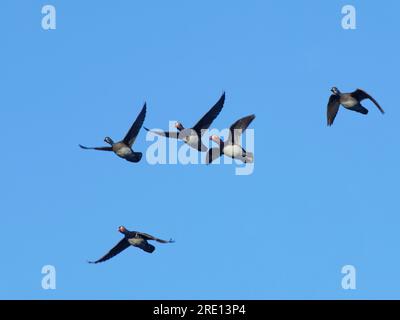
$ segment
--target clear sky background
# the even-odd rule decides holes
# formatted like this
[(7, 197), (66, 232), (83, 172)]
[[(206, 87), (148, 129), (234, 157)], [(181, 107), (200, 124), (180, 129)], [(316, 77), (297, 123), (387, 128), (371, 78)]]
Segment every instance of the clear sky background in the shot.
[[(0, 174), (0, 233), (2, 257), (0, 265), (0, 298), (47, 299), (85, 299), (90, 298), (155, 299), (224, 298), (228, 299), (321, 298), (400, 298), (399, 131), (399, 17), (400, 3), (396, 1), (215, 1), (29, 1), (1, 0), (0, 5), (0, 132), (2, 143)], [(254, 113), (257, 117), (250, 127), (255, 129), (255, 171), (251, 176), (235, 176), (234, 165), (149, 165), (145, 160), (133, 165), (108, 153), (83, 151), (77, 144), (102, 145), (104, 137), (122, 138), (137, 115), (144, 101), (149, 103), (145, 126), (167, 128), (168, 121), (179, 120), (190, 127), (217, 101), (225, 89), (226, 105), (212, 127), (224, 129), (240, 117)], [(341, 109), (332, 128), (326, 127), (326, 105), (333, 85), (346, 92), (360, 87), (372, 94), (387, 112), (383, 117), (370, 101), (364, 104), (371, 112), (366, 116)], [(91, 265), (85, 261), (99, 258), (120, 240), (119, 225), (177, 241), (173, 244), (157, 244), (153, 255), (131, 247), (105, 264)], [(41, 28), (41, 7), (51, 3), (57, 8), (57, 30), (45, 31)], [(347, 291), (341, 288), (341, 267), (349, 264), (357, 268), (357, 290)], [(357, 8), (357, 30), (344, 30), (341, 26), (341, 7), (348, 3)], [(46, 264), (55, 265), (57, 273), (57, 290), (43, 290), (41, 268)], [(135, 150), (145, 152), (149, 145), (142, 130), (134, 146)]]

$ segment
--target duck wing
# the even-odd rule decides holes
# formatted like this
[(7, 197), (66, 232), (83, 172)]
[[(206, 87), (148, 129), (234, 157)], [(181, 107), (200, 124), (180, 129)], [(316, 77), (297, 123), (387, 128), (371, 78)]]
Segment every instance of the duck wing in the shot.
[(154, 131), (149, 129), (145, 127), (142, 127), (147, 131), (157, 135), (169, 138), (173, 138), (178, 139), (179, 135), (179, 132), (175, 132), (159, 131)]
[(373, 97), (368, 94), (368, 93), (361, 89), (358, 89), (352, 93), (351, 94), (353, 97), (360, 101), (365, 100), (363, 99), (368, 99), (372, 101), (380, 111), (383, 115), (385, 113), (383, 109)]
[(96, 261), (89, 261), (89, 263), (95, 264), (103, 262), (115, 256), (130, 246), (130, 244), (126, 238), (123, 238), (116, 246), (111, 249), (108, 253), (98, 260)]
[(215, 148), (210, 148), (206, 156), (206, 163), (207, 165), (211, 163), (215, 160), (221, 156), (221, 149), (217, 147), (213, 147)]
[(327, 125), (330, 126), (332, 125), (334, 121), (340, 106), (340, 97), (336, 95), (331, 95), (328, 102), (327, 109)]
[(149, 234), (140, 232), (136, 232), (139, 236), (147, 240), (152, 240), (162, 243), (173, 243), (174, 241), (172, 239), (168, 240), (163, 240), (155, 237)]
[(146, 103), (145, 103), (141, 111), (137, 117), (135, 121), (122, 141), (131, 148), (143, 124), (146, 114)]
[(212, 108), (200, 119), (192, 129), (195, 130), (199, 137), (201, 136), (204, 131), (202, 133), (202, 130), (204, 130), (208, 129), (217, 116), (218, 116), (222, 109), (224, 105), (225, 97), (225, 91), (220, 98)]
[(80, 148), (87, 150), (92, 150), (107, 151), (112, 151), (112, 147), (87, 147), (79, 144)]
[(242, 118), (238, 120), (233, 124), (231, 125), (230, 130), (230, 134), (228, 140), (228, 144), (240, 144), (240, 137), (250, 124), (255, 118), (254, 114)]

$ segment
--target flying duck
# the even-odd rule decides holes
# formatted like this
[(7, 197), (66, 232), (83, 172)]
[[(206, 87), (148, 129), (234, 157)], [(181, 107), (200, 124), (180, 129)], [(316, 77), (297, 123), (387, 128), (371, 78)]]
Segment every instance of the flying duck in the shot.
[(181, 122), (175, 122), (175, 127), (179, 130), (176, 132), (152, 131), (145, 127), (144, 129), (158, 135), (163, 136), (170, 138), (181, 139), (190, 146), (195, 149), (202, 152), (206, 152), (208, 150), (206, 146), (202, 143), (201, 138), (204, 132), (209, 128), (212, 123), (220, 113), (224, 105), (225, 98), (225, 94), (224, 92), (215, 105), (198, 121), (196, 125), (192, 128), (185, 129)]
[(154, 246), (148, 243), (148, 240), (153, 240), (162, 243), (171, 243), (175, 242), (171, 239), (167, 241), (165, 240), (159, 239), (155, 237), (148, 234), (135, 231), (131, 231), (127, 230), (124, 226), (119, 226), (118, 231), (124, 235), (124, 238), (116, 245), (105, 255), (97, 261), (89, 261), (89, 263), (96, 264), (110, 259), (117, 255), (121, 252), (126, 249), (130, 246), (138, 247), (146, 252), (151, 253), (155, 250)]
[(223, 154), (228, 157), (240, 160), (245, 163), (252, 163), (254, 159), (253, 154), (254, 153), (246, 152), (240, 144), (240, 137), (247, 128), (251, 122), (255, 119), (255, 115), (249, 115), (238, 120), (233, 124), (231, 125), (228, 139), (224, 142), (218, 136), (214, 135), (210, 136), (210, 140), (215, 142), (220, 146), (216, 148), (211, 148), (208, 153), (206, 159), (206, 164), (209, 164), (219, 157)]
[(118, 156), (130, 162), (134, 162), (135, 163), (140, 161), (142, 157), (142, 152), (135, 152), (132, 150), (132, 146), (143, 124), (145, 118), (146, 112), (146, 102), (141, 111), (135, 121), (126, 135), (123, 140), (115, 143), (110, 137), (107, 137), (103, 140), (111, 146), (109, 148), (108, 146), (102, 147), (86, 147), (82, 145), (78, 145), (83, 149), (88, 149), (104, 151), (112, 151)]
[(327, 108), (327, 125), (330, 126), (332, 125), (339, 109), (340, 104), (347, 109), (358, 112), (365, 115), (368, 114), (368, 110), (360, 104), (362, 100), (368, 99), (372, 101), (383, 115), (384, 111), (375, 99), (363, 90), (359, 89), (353, 92), (349, 93), (341, 93), (338, 88), (334, 87), (331, 90), (333, 94), (330, 96)]

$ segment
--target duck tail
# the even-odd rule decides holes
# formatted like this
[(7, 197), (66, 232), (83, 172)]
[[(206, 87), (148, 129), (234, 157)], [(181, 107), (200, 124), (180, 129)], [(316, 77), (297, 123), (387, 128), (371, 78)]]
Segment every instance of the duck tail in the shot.
[(140, 152), (134, 152), (125, 158), (127, 161), (136, 163), (140, 161), (142, 157), (143, 154)]
[(246, 155), (244, 161), (245, 159), (245, 163), (253, 163), (254, 161), (254, 154), (250, 152), (246, 152)]
[(148, 243), (142, 248), (145, 252), (152, 253), (155, 249), (156, 248), (152, 245)]
[(351, 108), (349, 108), (350, 110), (358, 112), (365, 115), (368, 114), (368, 109), (367, 109), (360, 104), (357, 105)]

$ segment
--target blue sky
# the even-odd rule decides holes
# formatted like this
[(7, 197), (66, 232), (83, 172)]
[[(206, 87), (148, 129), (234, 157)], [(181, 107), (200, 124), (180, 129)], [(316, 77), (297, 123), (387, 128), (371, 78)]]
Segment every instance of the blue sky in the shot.
[[(17, 1), (0, 1), (0, 86), (0, 132), (2, 139), (0, 193), (2, 260), (0, 266), (0, 298), (45, 299), (275, 299), (400, 298), (400, 260), (398, 252), (400, 215), (398, 189), (400, 178), (398, 83), (400, 47), (398, 40), (400, 2), (394, 1), (167, 1)], [(77, 144), (101, 145), (104, 137), (122, 138), (146, 100), (149, 105), (145, 125), (151, 127), (168, 127), (168, 121), (179, 120), (188, 126), (194, 124), (226, 90), (225, 107), (212, 126), (223, 129), (242, 116), (255, 113), (257, 117), (251, 126), (255, 131), (255, 170), (251, 176), (235, 176), (234, 165), (150, 165), (144, 160), (137, 164), (128, 163), (111, 154), (82, 151)], [(175, 244), (159, 245), (152, 256), (134, 248), (101, 265), (89, 265), (85, 261), (99, 258), (119, 241), (118, 225), (177, 240)], [(373, 95), (387, 112), (383, 117), (370, 101), (365, 103), (371, 112), (366, 117), (346, 110), (340, 110), (333, 127), (326, 127), (326, 104), (333, 85), (346, 92), (361, 87)], [(46, 4), (55, 5), (57, 12), (57, 30), (44, 31), (41, 27), (41, 7)], [(341, 289), (341, 267), (350, 264), (357, 269), (357, 290), (350, 291)], [(344, 30), (341, 26), (341, 8), (348, 3), (357, 8), (357, 30)], [(57, 273), (57, 290), (43, 290), (41, 268), (49, 264), (55, 266)], [(145, 152), (149, 145), (142, 130), (133, 149)]]

